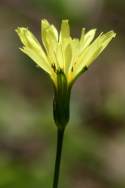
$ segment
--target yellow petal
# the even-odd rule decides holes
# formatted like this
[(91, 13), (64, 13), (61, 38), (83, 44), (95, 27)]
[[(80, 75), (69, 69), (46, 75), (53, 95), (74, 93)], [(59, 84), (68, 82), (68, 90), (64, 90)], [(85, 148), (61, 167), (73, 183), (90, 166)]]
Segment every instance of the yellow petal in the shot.
[(58, 38), (58, 33), (55, 27), (53, 26), (55, 25), (50, 25), (48, 21), (46, 20), (42, 20), (41, 23), (41, 29), (42, 41), (46, 50), (48, 56), (51, 63), (52, 64), (54, 63), (57, 69), (58, 65), (56, 62), (57, 62), (55, 58), (55, 54), (57, 50)]
[(72, 60), (72, 49), (71, 44), (68, 44), (65, 49), (64, 53), (65, 59), (65, 73), (68, 74), (69, 68), (71, 64)]
[(80, 42), (81, 50), (84, 50), (88, 45), (89, 47), (89, 45), (92, 41), (94, 38), (96, 31), (96, 29), (93, 29), (89, 31), (85, 34), (84, 35), (85, 29), (83, 29), (82, 32), (81, 38)]
[(57, 64), (59, 68), (59, 69), (63, 69), (64, 70), (65, 69), (65, 65), (64, 54), (62, 46), (60, 43), (58, 43), (57, 48), (55, 55), (55, 57)]
[(70, 28), (68, 22), (68, 20), (62, 20), (60, 33), (58, 45), (55, 55), (56, 55), (56, 58), (58, 63), (58, 67), (59, 67), (64, 70), (65, 74), (68, 70), (68, 66), (69, 68), (70, 61), (67, 61), (67, 57), (68, 58), (71, 51), (69, 52), (66, 50), (69, 48), (71, 40), (70, 33)]
[(20, 39), (24, 46), (21, 50), (22, 51), (26, 54), (33, 60), (35, 61), (35, 63), (48, 73), (51, 74), (51, 67), (45, 54), (40, 44), (33, 34), (26, 28), (22, 27), (20, 27), (16, 29), (16, 31)]
[(80, 43), (79, 39), (73, 39), (71, 42), (72, 56), (72, 61), (71, 59), (68, 71), (70, 73), (72, 69), (74, 64), (76, 63), (78, 56), (78, 55), (80, 52)]
[(101, 34), (91, 45), (87, 47), (79, 58), (77, 63), (75, 67), (74, 66), (75, 73), (74, 71), (74, 76), (78, 76), (76, 75), (78, 74), (85, 68), (83, 67), (88, 67), (101, 53), (106, 47), (110, 42), (116, 35), (113, 31), (110, 31), (105, 34)]
[(58, 42), (58, 33), (55, 27), (53, 26), (55, 25), (51, 25), (47, 20), (42, 20), (41, 23), (41, 35), (43, 43), (46, 49), (46, 50), (50, 50), (49, 49), (51, 45), (50, 44), (51, 42), (56, 43)]
[(70, 38), (70, 27), (68, 21), (69, 20), (62, 20), (60, 34), (60, 41), (64, 40), (66, 38)]
[(85, 30), (87, 29), (83, 28), (82, 28), (80, 40), (83, 40), (85, 35)]

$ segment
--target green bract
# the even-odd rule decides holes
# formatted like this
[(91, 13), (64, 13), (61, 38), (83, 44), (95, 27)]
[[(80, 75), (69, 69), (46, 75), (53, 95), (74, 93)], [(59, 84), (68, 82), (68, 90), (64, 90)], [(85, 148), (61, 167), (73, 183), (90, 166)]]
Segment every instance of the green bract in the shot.
[(47, 20), (42, 20), (41, 23), (41, 34), (42, 42), (44, 46), (45, 50), (43, 48), (34, 35), (26, 28), (22, 27), (17, 27), (16, 31), (22, 42), (24, 46), (20, 49), (26, 54), (39, 66), (45, 71), (49, 74), (55, 85), (56, 87), (57, 85), (57, 72), (61, 69), (64, 73), (66, 77), (68, 85), (69, 85), (76, 79), (78, 75), (84, 71), (101, 53), (106, 47), (109, 43), (116, 35), (113, 31), (110, 31), (106, 33), (102, 33), (94, 40), (96, 29), (93, 29), (85, 33), (85, 28), (82, 29), (81, 35), (80, 39), (76, 38), (72, 38), (70, 34), (70, 28), (68, 22), (68, 20), (62, 20), (61, 29), (59, 34), (58, 32), (54, 25), (50, 24)]

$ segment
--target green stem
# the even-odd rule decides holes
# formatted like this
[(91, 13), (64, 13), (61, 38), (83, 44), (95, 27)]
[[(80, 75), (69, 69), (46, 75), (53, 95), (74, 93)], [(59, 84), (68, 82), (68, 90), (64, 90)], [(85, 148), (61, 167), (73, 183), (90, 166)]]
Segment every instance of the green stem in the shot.
[(55, 168), (54, 175), (53, 184), (53, 188), (58, 188), (59, 176), (60, 168), (61, 156), (63, 143), (64, 133), (64, 129), (57, 128), (57, 148), (56, 153)]

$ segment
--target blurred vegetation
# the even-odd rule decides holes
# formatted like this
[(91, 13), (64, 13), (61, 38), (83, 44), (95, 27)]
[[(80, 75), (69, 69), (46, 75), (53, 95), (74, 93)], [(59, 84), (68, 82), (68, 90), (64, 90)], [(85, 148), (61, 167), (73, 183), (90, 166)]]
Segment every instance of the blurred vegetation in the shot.
[(17, 26), (26, 26), (30, 28), (40, 40), (40, 20), (45, 17), (59, 28), (60, 21), (63, 17), (70, 19), (73, 36), (79, 36), (82, 27), (90, 28), (97, 27), (99, 31), (107, 31), (112, 29), (117, 33), (117, 37), (105, 51), (104, 53), (76, 83), (72, 91), (71, 106), (71, 121), (66, 131), (65, 138), (62, 161), (62, 167), (60, 183), (60, 188), (125, 188), (125, 112), (124, 108), (125, 104), (125, 89), (124, 85), (125, 73), (125, 55), (124, 51), (125, 47), (125, 26), (124, 22), (125, 10), (125, 2), (122, 0), (117, 1), (111, 0), (52, 0), (0, 0), (0, 21), (1, 25), (0, 32), (0, 129), (0, 188), (19, 188), (23, 187), (38, 188), (43, 187), (50, 188), (52, 183), (55, 153), (56, 139), (56, 129), (52, 117), (52, 104), (53, 90), (52, 85), (48, 77), (38, 68), (34, 64), (31, 60), (19, 51), (20, 43), (14, 31)]

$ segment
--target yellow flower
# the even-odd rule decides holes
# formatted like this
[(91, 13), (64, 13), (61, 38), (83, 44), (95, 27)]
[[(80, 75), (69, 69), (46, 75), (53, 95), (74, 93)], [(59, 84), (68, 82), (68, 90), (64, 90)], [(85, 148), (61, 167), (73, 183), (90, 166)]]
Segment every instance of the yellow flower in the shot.
[(41, 23), (41, 34), (42, 42), (44, 46), (44, 49), (42, 46), (33, 34), (26, 28), (22, 27), (17, 27), (16, 31), (20, 39), (24, 46), (20, 49), (26, 54), (40, 67), (49, 74), (55, 85), (56, 87), (57, 85), (57, 72), (61, 70), (65, 75), (69, 86), (78, 76), (79, 75), (86, 70), (93, 61), (99, 56), (109, 43), (116, 35), (113, 31), (110, 31), (104, 34), (102, 33), (94, 40), (96, 29), (93, 29), (85, 33), (85, 28), (82, 29), (81, 35), (80, 39), (76, 38), (72, 38), (70, 34), (70, 28), (68, 22), (68, 20), (62, 20), (61, 29), (59, 34), (58, 32), (54, 25), (50, 24), (47, 20), (42, 20)]
[(57, 30), (54, 25), (50, 24), (47, 20), (41, 20), (41, 35), (42, 41), (44, 48), (42, 46), (33, 34), (26, 28), (22, 27), (17, 27), (16, 31), (20, 39), (24, 46), (20, 50), (30, 57), (34, 62), (46, 72), (48, 73), (52, 80), (54, 84), (54, 98), (53, 105), (54, 119), (56, 124), (59, 128), (64, 129), (69, 120), (69, 113), (70, 93), (72, 85), (78, 76), (88, 69), (89, 65), (99, 56), (109, 43), (116, 35), (112, 30), (104, 34), (102, 33), (94, 40), (96, 29), (93, 29), (85, 33), (85, 28), (82, 29), (81, 35), (80, 39), (76, 38), (72, 38), (70, 34), (70, 28), (67, 20), (62, 20), (61, 29), (59, 34)]

